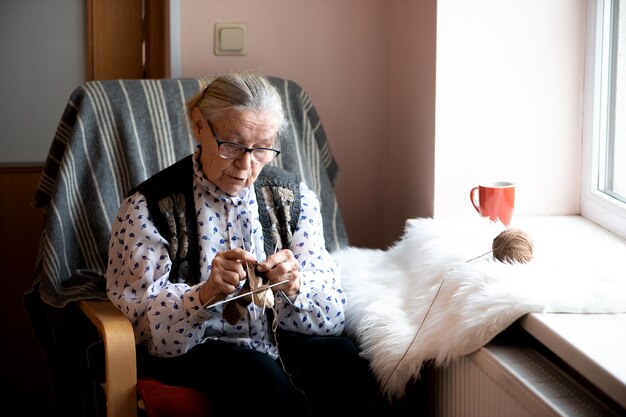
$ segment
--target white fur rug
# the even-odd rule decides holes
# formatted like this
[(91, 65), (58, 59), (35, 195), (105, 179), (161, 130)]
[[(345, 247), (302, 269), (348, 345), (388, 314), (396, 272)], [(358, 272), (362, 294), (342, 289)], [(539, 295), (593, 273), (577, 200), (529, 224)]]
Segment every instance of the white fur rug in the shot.
[[(612, 256), (608, 253), (598, 254), (566, 252), (562, 260), (556, 253), (544, 252), (542, 258), (535, 244), (535, 257), (528, 264), (505, 264), (494, 259), (490, 253), (493, 240), (505, 227), (479, 218), (475, 221), (464, 219), (460, 222), (417, 219), (408, 221), (404, 236), (386, 251), (349, 247), (333, 253), (341, 265), (343, 285), (348, 297), (346, 330), (357, 341), (372, 367), (383, 390), (388, 397), (403, 397), (407, 384), (418, 377), (425, 361), (432, 360), (440, 366), (480, 348), (517, 319), (528, 312), (591, 312), (595, 313), (626, 312), (626, 280), (614, 273), (625, 274), (624, 248), (621, 248), (620, 269), (613, 265), (604, 272), (600, 256)], [(580, 256), (587, 256), (591, 262), (583, 263)], [(467, 261), (487, 253), (478, 259)]]

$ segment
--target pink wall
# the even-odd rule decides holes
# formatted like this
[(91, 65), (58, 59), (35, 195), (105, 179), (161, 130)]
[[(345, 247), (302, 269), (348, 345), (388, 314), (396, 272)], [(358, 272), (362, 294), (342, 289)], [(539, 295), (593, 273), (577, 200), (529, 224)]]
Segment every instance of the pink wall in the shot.
[(387, 162), (384, 202), (384, 216), (382, 240), (385, 244), (395, 241), (403, 229), (406, 219), (418, 217), (431, 217), (433, 213), (434, 172), (436, 51), (436, 0), (427, 1), (393, 1), (389, 3), (390, 17), (389, 48), (388, 60), (389, 74), (387, 127), (388, 144)]
[[(517, 214), (573, 214), (579, 211), (581, 124), (584, 35), (584, 0), (315, 0), (180, 0), (180, 76), (207, 76), (234, 69), (259, 69), (268, 74), (294, 79), (308, 91), (324, 123), (328, 138), (342, 171), (336, 191), (353, 246), (383, 248), (400, 238), (406, 219), (414, 217), (476, 216), (468, 199), (469, 187), (483, 179), (513, 179), (518, 185)], [(213, 56), (213, 25), (222, 21), (246, 22), (248, 33), (248, 54), (241, 57)]]
[[(380, 245), (383, 213), (381, 209), (385, 177), (383, 153), (386, 146), (388, 55), (388, 8), (383, 0), (317, 0), (211, 1), (185, 0), (180, 2), (181, 32), (181, 76), (203, 76), (217, 74), (233, 69), (259, 69), (266, 74), (292, 79), (297, 82), (308, 92), (320, 115), (332, 149), (341, 169), (337, 192), (339, 202), (352, 244), (372, 248)], [(247, 26), (247, 56), (213, 56), (213, 23), (223, 21), (245, 22)]]

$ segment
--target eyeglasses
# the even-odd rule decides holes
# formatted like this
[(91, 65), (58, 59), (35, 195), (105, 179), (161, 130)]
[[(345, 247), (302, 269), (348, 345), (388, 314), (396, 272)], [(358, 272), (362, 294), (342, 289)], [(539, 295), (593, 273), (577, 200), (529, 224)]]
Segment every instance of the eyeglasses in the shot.
[(212, 134), (218, 145), (218, 153), (222, 158), (230, 160), (240, 158), (244, 153), (249, 152), (255, 162), (262, 163), (270, 163), (274, 158), (280, 154), (280, 151), (272, 148), (258, 147), (252, 148), (248, 148), (240, 144), (220, 140), (213, 126), (210, 121), (206, 119)]

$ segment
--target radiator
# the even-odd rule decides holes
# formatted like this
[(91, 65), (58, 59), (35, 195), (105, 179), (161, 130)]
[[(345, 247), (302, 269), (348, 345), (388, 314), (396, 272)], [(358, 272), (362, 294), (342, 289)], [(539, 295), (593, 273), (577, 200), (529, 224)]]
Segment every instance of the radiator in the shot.
[(512, 417), (591, 416), (626, 416), (626, 411), (597, 392), (572, 371), (538, 350), (534, 347), (517, 342), (513, 344), (492, 342), (485, 347), (442, 368), (429, 368), (421, 380), (419, 389), (423, 391), (420, 395), (421, 401), (408, 415), (435, 417)]

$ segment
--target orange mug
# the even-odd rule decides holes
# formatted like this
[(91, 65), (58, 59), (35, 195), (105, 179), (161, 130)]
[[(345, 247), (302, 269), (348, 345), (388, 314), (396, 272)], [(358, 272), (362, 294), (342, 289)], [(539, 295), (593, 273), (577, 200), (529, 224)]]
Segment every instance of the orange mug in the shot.
[[(499, 221), (508, 227), (511, 222), (514, 207), (515, 195), (515, 186), (512, 182), (496, 181), (479, 185), (471, 189), (470, 194), (470, 199), (472, 204), (478, 213), (483, 217), (488, 217), (493, 221)], [(478, 193), (478, 199), (475, 198)]]

